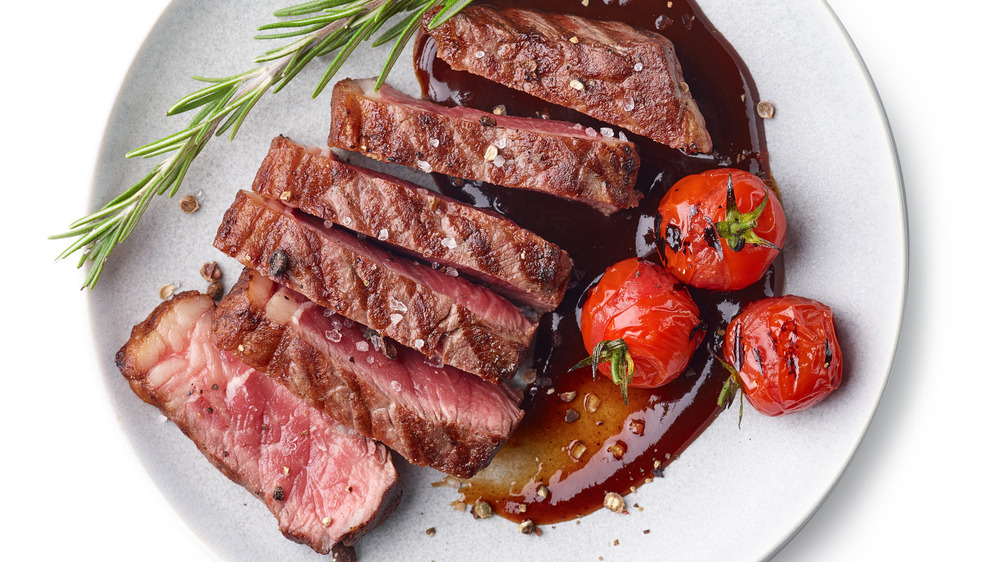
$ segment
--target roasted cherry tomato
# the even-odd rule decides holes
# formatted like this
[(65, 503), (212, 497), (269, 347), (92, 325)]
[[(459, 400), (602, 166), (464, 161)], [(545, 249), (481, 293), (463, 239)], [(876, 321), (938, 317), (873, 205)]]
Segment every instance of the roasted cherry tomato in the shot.
[(599, 282), (591, 291), (582, 309), (581, 327), (584, 343), (593, 354), (577, 366), (589, 365), (610, 377), (621, 389), (626, 403), (628, 386), (647, 388), (662, 386), (677, 377), (686, 367), (705, 334), (697, 306), (683, 286), (662, 267), (651, 262), (632, 258), (618, 263), (609, 268)]
[(755, 175), (737, 169), (718, 169), (685, 177), (672, 186), (658, 206), (657, 246), (662, 260), (667, 269), (681, 281), (694, 287), (720, 291), (730, 291), (745, 288), (761, 278), (784, 244), (786, 235), (786, 222), (782, 207), (774, 191)]
[[(835, 331), (833, 314), (829, 307), (816, 301), (796, 296), (788, 295), (757, 300), (746, 306), (728, 325), (725, 336), (724, 357), (748, 400), (759, 411), (772, 417), (802, 410), (822, 400), (840, 385), (842, 377), (842, 355)], [(730, 389), (728, 382), (724, 394)]]

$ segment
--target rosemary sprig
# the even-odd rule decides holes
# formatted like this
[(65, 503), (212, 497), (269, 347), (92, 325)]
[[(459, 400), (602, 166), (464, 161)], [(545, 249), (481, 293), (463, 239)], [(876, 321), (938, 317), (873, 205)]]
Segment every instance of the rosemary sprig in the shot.
[(261, 34), (255, 37), (262, 40), (295, 39), (283, 46), (268, 51), (253, 61), (264, 65), (242, 73), (219, 79), (195, 77), (198, 81), (210, 84), (178, 101), (167, 112), (168, 116), (198, 110), (185, 129), (127, 153), (126, 158), (150, 158), (169, 154), (146, 175), (97, 211), (70, 224), (68, 230), (49, 239), (75, 239), (56, 259), (61, 260), (81, 251), (78, 267), (91, 263), (83, 288), (94, 288), (113, 249), (130, 235), (155, 196), (176, 194), (193, 162), (210, 140), (227, 132), (232, 141), (249, 112), (269, 89), (277, 93), (316, 57), (337, 52), (313, 93), (314, 98), (321, 93), (354, 50), (396, 16), (404, 16), (370, 44), (376, 46), (395, 41), (378, 77), (376, 88), (380, 87), (427, 11), (441, 7), (431, 26), (435, 27), (463, 9), (472, 0), (314, 0), (282, 9), (273, 14), (281, 20), (259, 27)]

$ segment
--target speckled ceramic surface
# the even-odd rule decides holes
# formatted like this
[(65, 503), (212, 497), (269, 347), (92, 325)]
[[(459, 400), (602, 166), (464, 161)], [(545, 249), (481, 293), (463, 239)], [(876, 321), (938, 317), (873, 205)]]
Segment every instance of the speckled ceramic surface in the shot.
[[(456, 497), (451, 489), (430, 487), (441, 474), (399, 463), (406, 497), (389, 521), (363, 539), (357, 548), (360, 560), (465, 560), (502, 554), (504, 559), (643, 560), (750, 560), (768, 557), (795, 534), (830, 492), (862, 438), (889, 376), (905, 296), (906, 274), (905, 207), (892, 142), (881, 108), (863, 66), (835, 17), (822, 1), (765, 0), (749, 3), (702, 0), (704, 11), (746, 60), (763, 98), (773, 102), (778, 112), (766, 125), (774, 175), (782, 188), (790, 234), (786, 248), (787, 292), (823, 300), (835, 310), (847, 369), (842, 387), (818, 407), (786, 418), (769, 419), (748, 410), (738, 430), (735, 409), (726, 412), (658, 479), (626, 499), (644, 507), (625, 516), (602, 511), (577, 521), (544, 527), (542, 537), (521, 536), (513, 525), (499, 518), (478, 522), (448, 505)], [(245, 123), (236, 141), (214, 140), (197, 161), (180, 193), (197, 193), (203, 207), (191, 215), (180, 212), (176, 200), (156, 200), (132, 238), (117, 250), (89, 301), (107, 387), (126, 434), (163, 494), (219, 558), (237, 560), (320, 560), (324, 558), (282, 537), (265, 506), (211, 467), (186, 437), (133, 395), (113, 364), (113, 356), (132, 328), (157, 305), (159, 287), (172, 282), (181, 290), (205, 288), (197, 270), (204, 261), (219, 260), (230, 283), (240, 268), (210, 246), (217, 226), (236, 190), (248, 187), (272, 137), (280, 132), (305, 143), (324, 144), (329, 120), (328, 97), (309, 98), (321, 70), (313, 67), (278, 96), (267, 95)], [(255, 28), (283, 3), (272, 0), (250, 2), (177, 0), (169, 7), (138, 54), (113, 111), (98, 165), (93, 202), (94, 208), (143, 175), (152, 162), (124, 161), (126, 151), (173, 131), (185, 118), (162, 118), (167, 107), (197, 86), (188, 75), (222, 76), (241, 71), (265, 45), (252, 39)], [(339, 76), (367, 77), (377, 72), (385, 53), (361, 47)], [(415, 95), (418, 89), (405, 56), (389, 78), (392, 84)]]

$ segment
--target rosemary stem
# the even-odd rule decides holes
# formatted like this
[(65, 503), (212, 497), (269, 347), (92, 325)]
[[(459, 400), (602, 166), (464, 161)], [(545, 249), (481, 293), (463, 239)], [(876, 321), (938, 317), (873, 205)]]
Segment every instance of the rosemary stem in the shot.
[(290, 43), (269, 51), (253, 60), (262, 66), (223, 78), (194, 78), (209, 85), (178, 100), (167, 111), (168, 116), (195, 110), (195, 117), (180, 130), (129, 152), (125, 156), (148, 158), (169, 154), (141, 179), (117, 195), (100, 209), (70, 224), (69, 231), (54, 235), (49, 239), (76, 239), (56, 259), (61, 260), (79, 251), (83, 252), (77, 267), (93, 262), (84, 282), (84, 288), (94, 288), (113, 249), (130, 235), (155, 196), (176, 194), (196, 158), (211, 139), (228, 131), (231, 141), (248, 114), (267, 91), (278, 92), (316, 57), (337, 52), (313, 93), (313, 97), (319, 94), (361, 42), (370, 41), (378, 29), (398, 15), (403, 18), (375, 41), (375, 45), (395, 40), (394, 45), (377, 79), (380, 86), (426, 12), (441, 7), (433, 22), (435, 26), (462, 10), (471, 0), (311, 0), (274, 12), (277, 18), (286, 18), (260, 27), (257, 31), (288, 30), (268, 35), (257, 35), (258, 39), (292, 39)]

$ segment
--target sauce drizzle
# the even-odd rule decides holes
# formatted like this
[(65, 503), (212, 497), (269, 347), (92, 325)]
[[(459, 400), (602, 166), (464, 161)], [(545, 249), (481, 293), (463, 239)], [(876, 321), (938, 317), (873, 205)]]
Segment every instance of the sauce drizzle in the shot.
[[(720, 293), (690, 289), (707, 327), (707, 336), (683, 376), (658, 390), (630, 389), (628, 406), (623, 405), (618, 388), (603, 376), (594, 381), (588, 368), (570, 372), (569, 368), (588, 355), (579, 332), (579, 313), (588, 290), (612, 263), (637, 256), (657, 261), (655, 241), (656, 206), (668, 189), (682, 177), (718, 167), (735, 167), (757, 174), (774, 187), (769, 166), (762, 119), (754, 111), (760, 98), (749, 72), (740, 57), (691, 0), (593, 0), (586, 6), (575, 0), (495, 0), (494, 5), (573, 14), (595, 19), (617, 20), (664, 35), (674, 43), (688, 85), (705, 119), (714, 143), (713, 154), (689, 156), (613, 126), (612, 130), (637, 144), (642, 162), (636, 187), (644, 196), (638, 207), (606, 216), (581, 204), (543, 194), (434, 176), (442, 192), (461, 201), (500, 212), (566, 250), (574, 261), (573, 277), (562, 306), (542, 318), (536, 337), (533, 366), (538, 379), (526, 388), (524, 421), (487, 469), (460, 485), (464, 502), (488, 501), (495, 512), (510, 520), (548, 524), (575, 518), (601, 508), (607, 491), (624, 495), (663, 473), (663, 468), (689, 445), (718, 415), (717, 397), (728, 374), (711, 355), (719, 352), (726, 323), (750, 300), (782, 293), (784, 275), (780, 257), (760, 282), (740, 292)], [(418, 36), (413, 60), (425, 98), (447, 105), (462, 105), (489, 111), (502, 104), (508, 114), (570, 121), (598, 129), (609, 125), (464, 72), (454, 71), (436, 57), (433, 38)]]

